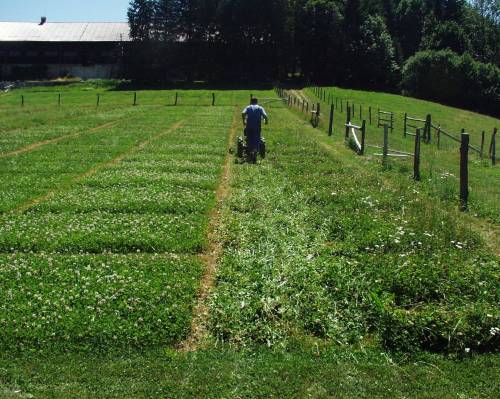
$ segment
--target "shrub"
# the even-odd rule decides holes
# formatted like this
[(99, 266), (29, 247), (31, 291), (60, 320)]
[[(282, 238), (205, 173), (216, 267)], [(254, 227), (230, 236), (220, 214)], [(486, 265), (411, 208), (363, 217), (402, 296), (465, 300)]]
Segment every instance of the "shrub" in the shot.
[(403, 70), (402, 86), (405, 94), (467, 108), (496, 116), (500, 116), (500, 70), (497, 66), (476, 61), (468, 54), (459, 55), (449, 50), (440, 51), (425, 51), (417, 53), (406, 61)]

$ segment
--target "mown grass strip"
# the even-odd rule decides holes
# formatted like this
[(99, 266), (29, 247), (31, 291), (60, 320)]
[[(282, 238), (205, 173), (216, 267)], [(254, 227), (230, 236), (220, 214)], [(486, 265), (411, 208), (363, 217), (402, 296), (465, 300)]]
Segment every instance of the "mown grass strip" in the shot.
[(459, 352), (465, 350), (492, 351), (498, 341), (496, 299), (495, 259), (478, 237), (462, 222), (418, 192), (411, 181), (395, 186), (339, 143), (334, 156), (321, 145), (314, 130), (305, 122), (301, 122), (288, 111), (271, 112), (271, 124), (267, 129), (268, 157), (256, 169), (246, 165), (236, 168), (231, 186), (232, 194), (224, 209), (226, 231), (224, 255), (217, 273), (217, 286), (211, 298), (210, 325), (215, 341), (241, 347), (261, 344), (286, 347), (297, 335), (341, 345), (382, 346), (392, 349), (412, 352), (420, 350)]
[(0, 394), (7, 398), (28, 397), (32, 396), (38, 399), (98, 398), (143, 399), (155, 397), (176, 398), (242, 398), (295, 399), (299, 398), (380, 399), (448, 399), (465, 398), (496, 399), (499, 388), (500, 356), (496, 355), (468, 358), (461, 361), (448, 360), (434, 356), (425, 356), (413, 361), (401, 361), (379, 351), (363, 351), (351, 349), (324, 351), (319, 347), (302, 350), (296, 348), (290, 352), (272, 351), (262, 348), (251, 352), (214, 349), (188, 353), (165, 351), (146, 351), (106, 356), (85, 356), (73, 353), (52, 355), (32, 353), (17, 357), (0, 356)]
[(224, 201), (228, 197), (230, 189), (229, 183), (231, 175), (231, 166), (233, 157), (229, 150), (232, 146), (236, 138), (236, 133), (238, 122), (238, 108), (234, 113), (232, 122), (228, 138), (227, 153), (224, 162), (221, 178), (215, 194), (216, 204), (210, 213), (208, 225), (207, 242), (206, 248), (199, 257), (204, 266), (204, 274), (200, 285), (197, 302), (194, 309), (190, 335), (180, 346), (181, 350), (185, 352), (192, 352), (197, 350), (204, 342), (207, 338), (209, 333), (208, 328), (209, 308), (208, 299), (214, 286), (217, 267), (223, 252), (220, 227), (222, 220), (221, 212)]

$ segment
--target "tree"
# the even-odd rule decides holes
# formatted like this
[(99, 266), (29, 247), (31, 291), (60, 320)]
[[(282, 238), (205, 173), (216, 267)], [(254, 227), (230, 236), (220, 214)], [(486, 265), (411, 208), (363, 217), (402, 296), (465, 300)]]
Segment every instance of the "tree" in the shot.
[[(224, 70), (229, 70), (235, 75), (244, 76), (248, 79), (257, 79), (262, 80), (263, 76), (272, 76), (277, 70), (281, 63), (287, 63), (284, 58), (287, 54), (286, 50), (290, 47), (290, 34), (288, 20), (289, 14), (289, 2), (285, 0), (221, 0), (218, 5), (216, 14), (217, 34), (217, 41), (223, 48)], [(232, 64), (232, 68), (227, 68), (228, 63)]]
[(345, 61), (342, 4), (336, 1), (328, 0), (307, 0), (305, 1), (297, 1), (295, 5), (295, 44), (304, 76), (314, 81), (337, 81), (344, 70), (342, 65)]
[(472, 59), (471, 55), (465, 54), (461, 56), (449, 50), (427, 51), (419, 52), (408, 59), (403, 69), (402, 85), (407, 94), (422, 98), (438, 101), (457, 106), (467, 107), (477, 111), (488, 112), (496, 116), (500, 116), (500, 69), (492, 64), (481, 63)]
[(147, 41), (153, 38), (155, 11), (155, 2), (151, 0), (132, 0), (128, 10), (128, 19), (130, 27), (130, 32), (131, 38), (135, 41)]
[(154, 27), (156, 40), (161, 42), (176, 41), (180, 35), (182, 35), (183, 28), (181, 25), (181, 21), (183, 1), (181, 0), (158, 0), (154, 2)]
[(357, 60), (359, 65), (358, 73), (359, 75), (358, 79), (362, 82), (365, 87), (386, 89), (395, 88), (399, 80), (398, 75), (399, 71), (399, 67), (395, 61), (395, 53), (391, 38), (384, 21), (381, 16), (369, 16), (361, 26), (359, 48), (359, 56)]
[(500, 66), (500, 47), (498, 44), (500, 41), (500, 2), (497, 0), (474, 0), (470, 8), (467, 13), (466, 23), (464, 27), (471, 43), (471, 54), (477, 59), (483, 62), (490, 62)]
[(425, 0), (401, 0), (397, 8), (396, 15), (396, 30), (399, 37), (399, 42), (401, 46), (403, 58), (407, 58), (415, 53), (419, 49), (422, 37), (422, 30), (424, 23), (426, 11), (425, 10)]
[(469, 51), (471, 44), (463, 28), (454, 21), (443, 21), (445, 22), (435, 23), (429, 22), (429, 29), (426, 35), (422, 39), (421, 49), (440, 50), (449, 49), (459, 54)]

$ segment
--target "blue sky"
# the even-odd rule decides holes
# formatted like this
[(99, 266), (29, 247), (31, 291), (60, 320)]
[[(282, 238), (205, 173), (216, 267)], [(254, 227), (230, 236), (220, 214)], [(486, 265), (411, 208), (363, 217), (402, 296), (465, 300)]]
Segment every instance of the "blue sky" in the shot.
[(0, 21), (39, 21), (41, 16), (47, 16), (49, 22), (112, 22), (124, 22), (128, 20), (126, 15), (128, 7), (129, 0), (0, 0)]

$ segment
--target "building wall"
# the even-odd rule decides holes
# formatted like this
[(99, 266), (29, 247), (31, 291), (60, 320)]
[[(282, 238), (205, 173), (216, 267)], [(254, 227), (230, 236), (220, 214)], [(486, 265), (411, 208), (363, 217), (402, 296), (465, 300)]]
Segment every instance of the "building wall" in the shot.
[(0, 43), (0, 80), (50, 79), (67, 76), (80, 77), (84, 79), (97, 78), (119, 78), (123, 47), (121, 43), (14, 43), (9, 43)]
[(47, 64), (42, 66), (39, 64), (13, 64), (5, 65), (0, 65), (1, 70), (0, 75), (0, 79), (5, 80), (15, 80), (23, 77), (23, 74), (19, 75), (19, 71), (27, 71), (24, 76), (29, 79), (45, 78), (50, 79), (69, 76), (78, 77), (84, 79), (106, 79), (119, 78), (119, 68), (116, 64), (98, 65), (87, 66), (70, 64)]

